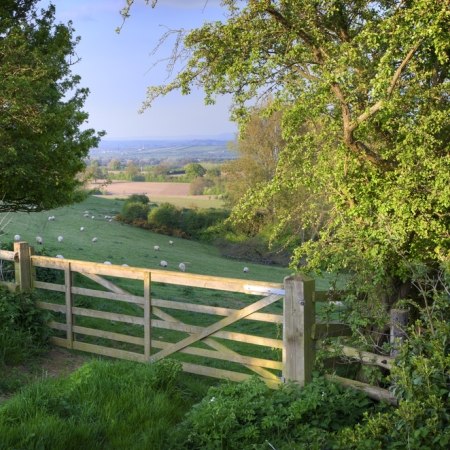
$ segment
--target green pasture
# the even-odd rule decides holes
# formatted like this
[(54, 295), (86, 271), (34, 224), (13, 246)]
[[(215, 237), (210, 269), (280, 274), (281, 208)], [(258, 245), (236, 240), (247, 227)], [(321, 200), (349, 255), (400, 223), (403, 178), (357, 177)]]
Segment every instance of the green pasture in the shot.
[[(214, 246), (158, 234), (142, 229), (122, 224), (114, 220), (110, 221), (104, 216), (114, 216), (120, 212), (122, 205), (122, 200), (91, 197), (81, 203), (40, 213), (15, 213), (10, 216), (11, 220), (0, 237), (2, 243), (11, 242), (18, 233), (23, 241), (27, 241), (37, 249), (43, 247), (50, 256), (62, 255), (66, 258), (97, 262), (109, 261), (113, 264), (125, 264), (138, 267), (160, 269), (160, 260), (168, 261), (167, 270), (177, 271), (180, 262), (186, 262), (187, 272), (216, 276), (251, 279), (282, 283), (284, 277), (290, 274), (290, 270), (286, 268), (248, 263), (222, 258)], [(44, 242), (43, 246), (36, 244), (36, 236), (42, 237)], [(249, 267), (249, 273), (243, 274), (243, 266)], [(49, 221), (48, 216), (55, 216), (55, 221)], [(62, 242), (58, 242), (58, 235), (64, 238)], [(90, 217), (83, 217), (86, 210)], [(155, 245), (160, 247), (159, 251), (154, 250)], [(97, 242), (92, 242), (93, 237), (97, 237)], [(82, 226), (85, 231), (79, 231)], [(168, 244), (173, 241), (173, 245)]]
[[(62, 255), (66, 258), (97, 262), (109, 261), (113, 264), (121, 264), (152, 269), (178, 271), (178, 264), (183, 261), (187, 267), (187, 272), (220, 277), (226, 277), (282, 283), (284, 277), (290, 274), (290, 269), (244, 262), (223, 258), (214, 246), (188, 240), (161, 235), (139, 228), (123, 224), (109, 218), (119, 213), (122, 206), (122, 200), (90, 197), (82, 203), (45, 212), (31, 214), (17, 213), (11, 215), (11, 220), (1, 237), (3, 242), (9, 242), (17, 234), (37, 248), (41, 248), (51, 256)], [(257, 300), (257, 296), (156, 283), (152, 283), (151, 294), (154, 298), (240, 309)], [(74, 298), (75, 306), (143, 317), (143, 312), (140, 307), (128, 303), (78, 296)], [(114, 321), (84, 317), (77, 317), (77, 325), (135, 336), (143, 336), (143, 327)], [(225, 330), (278, 339), (282, 339), (282, 331), (280, 325), (244, 320), (230, 326)], [(237, 342), (222, 341), (233, 350), (252, 356), (279, 359), (279, 350)], [(218, 320), (217, 316), (167, 309), (171, 316), (184, 323), (204, 327)], [(95, 337), (79, 336), (83, 341), (142, 353), (142, 347)], [(185, 332), (161, 329), (154, 329), (153, 339), (175, 342), (188, 336)], [(134, 295), (143, 295), (142, 282), (115, 278), (111, 280)], [(46, 301), (64, 304), (64, 294), (46, 291), (41, 291)], [(80, 274), (76, 276), (75, 285), (97, 289), (100, 287)], [(220, 368), (232, 369), (234, 364), (222, 361), (208, 360), (207, 364)], [(282, 315), (282, 301), (263, 310)], [(63, 283), (62, 271), (53, 271), (53, 282)], [(176, 358), (200, 363), (197, 357), (180, 354)], [(327, 280), (317, 280), (317, 289), (328, 288)], [(44, 243), (41, 247), (36, 242), (36, 236), (42, 237)], [(168, 267), (164, 269), (159, 265), (161, 260), (168, 261)], [(65, 322), (65, 318), (55, 313), (55, 320)], [(250, 268), (248, 273), (243, 272), (244, 265)], [(64, 336), (64, 332), (55, 331), (56, 335)], [(55, 216), (55, 221), (49, 221), (48, 216)], [(42, 279), (42, 269), (38, 273), (38, 279)], [(58, 243), (58, 236), (63, 236), (63, 241)], [(155, 250), (153, 246), (159, 246), (160, 250)], [(97, 241), (91, 242), (95, 236)]]

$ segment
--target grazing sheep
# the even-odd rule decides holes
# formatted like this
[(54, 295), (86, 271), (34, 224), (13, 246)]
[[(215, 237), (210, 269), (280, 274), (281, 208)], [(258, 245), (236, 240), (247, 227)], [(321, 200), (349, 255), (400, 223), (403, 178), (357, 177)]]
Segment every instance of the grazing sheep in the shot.
[(82, 232), (86, 229), (84, 227), (80, 227), (80, 231)]
[(95, 238), (92, 238), (92, 242), (97, 242), (97, 237), (93, 237)]
[(36, 236), (36, 243), (42, 245), (43, 243), (43, 238), (40, 236)]
[(243, 270), (244, 273), (248, 273), (249, 272), (249, 268), (248, 267), (244, 267)]
[(95, 216), (93, 215), (92, 214), (91, 219), (95, 219)]
[(88, 217), (91, 215), (88, 213), (84, 213), (84, 217)]
[(174, 243), (171, 239), (169, 242), (170, 245), (173, 245)]
[(128, 264), (122, 264), (123, 267), (129, 267)]
[(167, 261), (163, 260), (161, 261), (160, 262), (160, 266), (163, 267), (167, 267), (168, 265)]
[(84, 210), (84, 214), (88, 214), (89, 216), (89, 212), (87, 209), (85, 212)]
[(108, 221), (108, 222), (112, 222), (113, 219), (111, 217)]
[(57, 240), (59, 241), (57, 242), (62, 242), (64, 240), (63, 236), (58, 236)]
[(14, 236), (14, 241), (20, 241), (21, 240), (21, 236), (18, 234)]
[(48, 221), (54, 221), (55, 220), (55, 216), (49, 216), (48, 219)]
[(63, 259), (64, 259), (64, 256), (60, 254), (58, 254), (57, 253), (56, 258)]
[(183, 272), (185, 272), (186, 268), (186, 267), (185, 263), (180, 263), (178, 267), (179, 267), (179, 269)]
[(109, 261), (104, 261), (104, 264), (109, 265), (113, 264)]
[(156, 245), (153, 247), (155, 251), (159, 251), (160, 250), (160, 246)]

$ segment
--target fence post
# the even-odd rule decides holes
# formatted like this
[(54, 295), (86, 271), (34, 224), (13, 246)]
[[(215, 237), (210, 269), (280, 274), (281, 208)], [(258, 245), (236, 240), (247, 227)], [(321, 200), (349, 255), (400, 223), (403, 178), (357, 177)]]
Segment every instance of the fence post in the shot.
[(390, 314), (390, 343), (392, 347), (390, 354), (391, 357), (396, 357), (399, 351), (398, 348), (401, 343), (405, 338), (406, 334), (405, 330), (408, 323), (409, 318), (409, 314), (408, 310), (395, 309), (391, 309)]
[(68, 348), (73, 349), (73, 312), (72, 314), (73, 302), (72, 288), (73, 282), (73, 274), (71, 270), (71, 266), (70, 262), (67, 262), (64, 270), (65, 278), (65, 296), (66, 318), (66, 334), (67, 344)]
[(20, 242), (14, 242), (15, 281), (18, 286), (21, 292), (28, 292), (32, 290), (32, 275), (31, 258), (32, 250), (28, 243), (22, 241)]
[(150, 272), (145, 272), (144, 275), (144, 354), (146, 361), (150, 361), (151, 345), (151, 276)]
[(315, 322), (315, 307), (313, 301), (313, 296), (315, 289), (315, 281), (308, 277), (301, 275), (295, 275), (284, 278), (285, 297), (284, 304), (283, 333), (283, 377), (284, 381), (292, 380), (302, 386), (311, 381), (315, 355), (314, 342), (312, 338), (312, 333)]

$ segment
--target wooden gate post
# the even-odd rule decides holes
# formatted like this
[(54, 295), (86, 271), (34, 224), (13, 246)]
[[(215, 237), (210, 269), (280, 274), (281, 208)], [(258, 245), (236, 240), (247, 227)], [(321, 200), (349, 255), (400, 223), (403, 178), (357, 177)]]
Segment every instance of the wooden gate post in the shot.
[(32, 272), (31, 259), (32, 249), (27, 242), (14, 242), (15, 281), (18, 286), (21, 292), (28, 292), (32, 290), (32, 278), (33, 280)]
[(408, 310), (395, 309), (391, 309), (390, 314), (390, 343), (392, 347), (391, 349), (390, 356), (395, 357), (398, 355), (399, 351), (398, 349), (401, 343), (405, 339), (406, 335), (405, 330), (408, 324), (409, 316)]
[(308, 277), (301, 275), (294, 275), (284, 278), (285, 297), (284, 304), (283, 335), (283, 377), (284, 381), (293, 381), (302, 386), (311, 381), (315, 355), (314, 342), (312, 338), (312, 334), (315, 321), (315, 307), (313, 301), (313, 297), (315, 289), (315, 281)]

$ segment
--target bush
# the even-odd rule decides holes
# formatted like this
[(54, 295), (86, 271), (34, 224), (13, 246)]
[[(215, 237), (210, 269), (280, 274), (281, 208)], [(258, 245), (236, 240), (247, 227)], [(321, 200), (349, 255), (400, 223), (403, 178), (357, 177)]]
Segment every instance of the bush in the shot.
[(149, 204), (150, 200), (147, 195), (143, 194), (131, 194), (127, 199), (125, 203), (136, 203), (134, 202), (145, 204), (145, 205)]
[(151, 210), (148, 215), (148, 223), (154, 228), (160, 230), (171, 230), (178, 229), (180, 225), (180, 210), (173, 205), (168, 203), (162, 203), (161, 205)]
[(28, 358), (40, 352), (47, 345), (51, 330), (46, 324), (49, 317), (49, 313), (36, 307), (36, 296), (31, 294), (14, 294), (4, 290), (0, 290), (0, 365), (10, 365), (22, 363)]
[(268, 441), (273, 448), (299, 449), (314, 448), (329, 448), (334, 433), (344, 427), (356, 423), (362, 418), (363, 413), (374, 404), (361, 393), (343, 388), (322, 379), (316, 379), (304, 388), (289, 384), (281, 386), (277, 391), (269, 388), (256, 377), (242, 383), (230, 383), (211, 388), (207, 396), (188, 413), (174, 435), (174, 442), (171, 448), (208, 449), (248, 449), (269, 448)]
[(450, 396), (449, 385), (450, 363), (450, 299), (448, 294), (437, 294), (432, 307), (427, 307), (422, 310), (422, 317), (410, 329), (408, 339), (402, 346), (391, 373), (391, 379), (393, 383), (393, 390), (399, 400), (399, 407), (382, 414), (367, 416), (362, 424), (341, 432), (338, 449), (415, 449), (420, 450), (445, 449), (450, 447)]
[(146, 221), (149, 209), (148, 205), (143, 203), (137, 202), (131, 202), (127, 201), (123, 206), (122, 210), (121, 215), (122, 220), (128, 223), (132, 223), (136, 221), (142, 220)]

